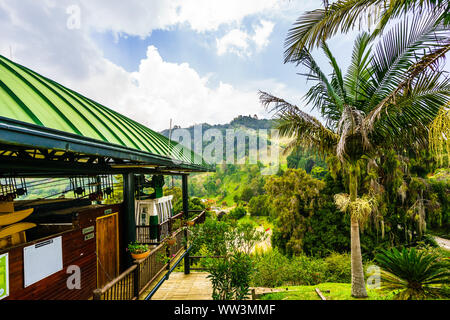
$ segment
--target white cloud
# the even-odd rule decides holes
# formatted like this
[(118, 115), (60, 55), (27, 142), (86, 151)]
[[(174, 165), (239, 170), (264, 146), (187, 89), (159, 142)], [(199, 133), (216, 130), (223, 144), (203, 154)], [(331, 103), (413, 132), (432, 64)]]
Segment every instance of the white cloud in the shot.
[(255, 33), (252, 39), (255, 43), (258, 51), (261, 50), (269, 44), (269, 38), (272, 32), (274, 27), (274, 23), (270, 22), (271, 21), (262, 20), (260, 26), (256, 26), (255, 29)]
[(66, 28), (67, 15), (64, 6), (59, 6), (59, 2), (50, 2), (46, 6), (31, 0), (22, 0), (20, 4), (0, 2), (0, 53), (8, 57), (10, 44), (13, 49), (13, 59), (18, 62), (87, 96), (119, 112), (156, 130), (167, 128), (172, 117), (175, 124), (186, 126), (201, 122), (224, 123), (241, 113), (261, 114), (262, 109), (258, 101), (257, 92), (236, 87), (228, 83), (221, 82), (215, 87), (211, 87), (208, 82), (208, 76), (202, 77), (199, 73), (186, 63), (177, 64), (164, 61), (156, 48), (152, 46), (148, 48), (146, 57), (140, 63), (138, 71), (131, 73), (106, 59), (92, 40), (86, 29), (70, 30)]
[(217, 54), (222, 55), (228, 52), (234, 53), (240, 56), (247, 55), (251, 54), (248, 52), (250, 37), (247, 33), (238, 29), (233, 29), (221, 38), (216, 40), (217, 48)]
[[(178, 64), (163, 61), (156, 47), (150, 46), (147, 51), (147, 57), (141, 63), (138, 71), (129, 75), (134, 79), (137, 86), (127, 86), (128, 90), (118, 101), (121, 111), (135, 119), (139, 119), (152, 128), (159, 129), (167, 128), (169, 124), (169, 119), (172, 118), (175, 124), (186, 126), (201, 122), (218, 123), (223, 123), (231, 120), (245, 108), (246, 112), (261, 114), (262, 109), (257, 98), (256, 91), (247, 91), (239, 90), (230, 84), (220, 82), (216, 88), (209, 88), (207, 77), (202, 77), (186, 63)], [(132, 110), (126, 106), (134, 106)]]
[(276, 11), (284, 1), (276, 0), (181, 0), (182, 5), (180, 7), (180, 20), (183, 22), (188, 22), (192, 28), (197, 31), (216, 30), (222, 24), (231, 24), (240, 22), (244, 17), (255, 14), (271, 11)]
[(84, 28), (93, 28), (98, 31), (112, 31), (118, 34), (125, 34), (144, 37), (149, 36), (154, 29), (168, 29), (181, 24), (187, 24), (192, 29), (198, 32), (215, 31), (222, 25), (239, 24), (244, 17), (265, 12), (276, 11), (284, 1), (274, 0), (157, 0), (148, 1), (136, 0), (80, 0), (76, 1), (62, 0), (67, 4), (79, 4), (82, 10)]
[(232, 53), (242, 57), (245, 56), (251, 56), (254, 51), (260, 51), (269, 44), (269, 39), (274, 27), (274, 23), (265, 20), (261, 20), (261, 23), (253, 26), (254, 32), (253, 36), (239, 29), (233, 29), (220, 38), (216, 38), (217, 54), (219, 55), (223, 55), (227, 53)]
[[(216, 1), (207, 0), (139, 1), (131, 0), (126, 2), (120, 1), (54, 0), (40, 1), (28, 0), (14, 1), (2, 0), (0, 4), (0, 53), (8, 57), (11, 45), (14, 60), (156, 130), (167, 128), (172, 117), (175, 124), (186, 126), (201, 122), (224, 123), (229, 121), (239, 113), (265, 115), (258, 99), (256, 86), (245, 88), (221, 81), (217, 86), (212, 87), (208, 81), (208, 76), (202, 76), (187, 63), (171, 63), (164, 61), (156, 47), (150, 46), (137, 71), (132, 73), (106, 59), (91, 37), (91, 30), (110, 30), (119, 34), (145, 36), (156, 28), (169, 28), (184, 22), (197, 31), (213, 30), (223, 24), (231, 24), (241, 21), (246, 15), (258, 13), (278, 5), (276, 0)], [(253, 31), (249, 34), (237, 28), (221, 39), (222, 50), (227, 51), (232, 49), (246, 53), (264, 48), (273, 29), (273, 23), (262, 19), (260, 24), (253, 25)], [(71, 30), (67, 28), (67, 7), (73, 4), (81, 5), (81, 29)]]

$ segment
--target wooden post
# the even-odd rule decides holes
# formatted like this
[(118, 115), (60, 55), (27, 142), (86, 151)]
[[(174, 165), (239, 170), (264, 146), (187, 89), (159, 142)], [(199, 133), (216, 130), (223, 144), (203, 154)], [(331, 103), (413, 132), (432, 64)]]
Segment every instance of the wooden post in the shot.
[[(170, 246), (166, 244), (167, 245), (166, 248), (166, 257), (170, 258), (168, 260), (168, 261), (166, 269), (169, 271), (170, 269), (170, 260), (171, 250)], [(168, 271), (167, 273), (167, 275), (166, 279), (168, 280), (170, 275)]]
[[(188, 185), (188, 175), (182, 175), (182, 196), (183, 206), (184, 220), (188, 222), (189, 214), (189, 206)], [(184, 273), (189, 275), (190, 271), (190, 262), (189, 253), (187, 253), (184, 258)], [(184, 232), (185, 242), (184, 249), (187, 250), (188, 236), (187, 228), (185, 228)]]
[(93, 300), (101, 300), (102, 293), (101, 289), (95, 289), (93, 292)]
[(321, 299), (322, 300), (326, 300), (326, 298), (321, 292), (319, 288), (315, 288), (316, 293), (318, 294)]
[(161, 241), (161, 226), (162, 225), (158, 224), (157, 229), (158, 230), (157, 235), (157, 243), (160, 243)]
[(134, 272), (134, 297), (136, 297), (136, 300), (139, 300), (140, 282), (140, 264), (138, 263), (136, 263), (136, 267), (137, 266), (133, 272)]
[[(126, 247), (130, 243), (136, 241), (136, 232), (135, 209), (135, 178), (134, 173), (123, 174), (123, 181), (124, 185), (123, 189), (124, 209), (124, 229), (125, 233), (124, 238)], [(134, 262), (128, 254), (127, 266), (131, 266)]]

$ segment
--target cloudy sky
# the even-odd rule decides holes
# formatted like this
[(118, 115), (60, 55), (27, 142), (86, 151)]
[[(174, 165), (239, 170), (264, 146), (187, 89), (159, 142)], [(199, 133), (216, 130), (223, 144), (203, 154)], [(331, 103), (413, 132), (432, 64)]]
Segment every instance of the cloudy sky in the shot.
[[(257, 90), (267, 91), (300, 105), (302, 95), (306, 92), (307, 82), (295, 73), (300, 71), (295, 66), (283, 64), (283, 43), (287, 32), (296, 18), (304, 12), (321, 6), (322, 0), (60, 0), (0, 0), (0, 54), (16, 61), (156, 130), (168, 129), (170, 118), (177, 125), (186, 126), (206, 122), (214, 124), (227, 122), (240, 114), (256, 114), (261, 117), (267, 117), (258, 100)], [(338, 35), (329, 42), (341, 65), (346, 66), (356, 32), (348, 35)]]

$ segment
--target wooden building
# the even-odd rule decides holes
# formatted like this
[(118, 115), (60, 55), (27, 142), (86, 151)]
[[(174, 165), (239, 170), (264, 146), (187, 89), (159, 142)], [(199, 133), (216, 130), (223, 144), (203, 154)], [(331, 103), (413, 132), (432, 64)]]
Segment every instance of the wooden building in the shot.
[[(160, 177), (166, 175), (178, 175), (182, 177), (183, 201), (183, 216), (188, 214), (187, 178), (190, 172), (210, 171), (214, 169), (192, 152), (179, 152), (176, 143), (140, 124), (66, 87), (0, 55), (0, 299), (91, 299), (94, 290), (103, 288), (132, 267), (133, 262), (125, 249), (129, 243), (136, 240), (136, 219), (135, 202), (143, 176)], [(66, 178), (72, 182), (71, 198), (21, 200), (27, 192), (26, 179), (41, 179)], [(103, 181), (112, 181), (113, 177), (119, 177), (123, 185), (123, 201), (115, 204), (102, 204), (102, 199), (111, 196), (113, 185)], [(82, 179), (96, 182), (92, 184), (80, 185), (75, 184)], [(189, 260), (187, 253), (185, 261)]]

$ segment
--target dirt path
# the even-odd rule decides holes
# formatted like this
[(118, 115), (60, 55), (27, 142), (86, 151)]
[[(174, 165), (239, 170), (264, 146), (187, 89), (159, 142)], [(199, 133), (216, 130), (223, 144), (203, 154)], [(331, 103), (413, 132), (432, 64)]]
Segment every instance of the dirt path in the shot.
[(436, 236), (434, 237), (439, 246), (445, 249), (450, 251), (450, 240), (442, 238)]

